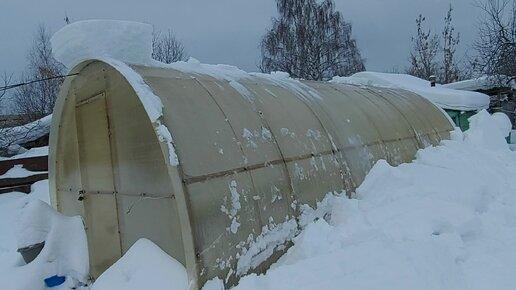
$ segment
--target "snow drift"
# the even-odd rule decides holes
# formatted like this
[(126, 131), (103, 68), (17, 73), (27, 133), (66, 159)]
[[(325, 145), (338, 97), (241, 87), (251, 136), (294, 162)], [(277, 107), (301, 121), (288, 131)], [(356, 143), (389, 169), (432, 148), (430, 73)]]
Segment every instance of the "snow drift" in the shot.
[[(32, 290), (45, 289), (44, 279), (57, 275), (67, 278), (62, 289), (68, 289), (82, 285), (86, 285), (89, 275), (87, 243), (81, 217), (66, 217), (56, 212), (46, 203), (39, 199), (48, 200), (48, 182), (41, 182), (33, 185), (33, 192), (29, 197), (23, 194), (11, 193), (0, 195), (0, 229), (3, 233), (0, 237), (0, 289), (13, 290)], [(17, 249), (36, 244), (45, 241), (45, 246), (35, 260), (27, 264), (22, 261)]]

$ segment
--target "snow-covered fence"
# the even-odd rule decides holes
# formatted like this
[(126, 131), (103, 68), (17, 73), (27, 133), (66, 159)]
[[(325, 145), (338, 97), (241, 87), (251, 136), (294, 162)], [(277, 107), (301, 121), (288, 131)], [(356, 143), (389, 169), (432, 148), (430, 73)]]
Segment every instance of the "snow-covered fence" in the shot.
[(38, 143), (43, 143), (38, 146), (43, 146), (48, 144), (47, 142), (52, 115), (48, 115), (36, 121), (15, 127), (0, 128), (0, 156), (10, 156), (22, 153), (27, 150), (20, 145), (31, 147)]
[(17, 191), (27, 193), (31, 192), (31, 185), (36, 182), (48, 178), (48, 156), (39, 156), (35, 157), (31, 157), (18, 159), (12, 159), (0, 161), (0, 194), (13, 191)]

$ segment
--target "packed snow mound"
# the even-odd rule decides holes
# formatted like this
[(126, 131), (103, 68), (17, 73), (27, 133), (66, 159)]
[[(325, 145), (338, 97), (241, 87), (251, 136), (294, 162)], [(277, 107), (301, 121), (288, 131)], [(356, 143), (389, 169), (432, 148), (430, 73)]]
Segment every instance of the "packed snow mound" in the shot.
[(505, 138), (509, 136), (512, 128), (512, 123), (506, 114), (502, 113), (495, 113), (491, 116), (487, 111), (483, 110), (467, 120), (470, 122), (470, 130), (466, 131), (464, 135), (465, 136), (464, 141), (468, 144), (480, 145), (484, 148), (492, 150), (508, 150), (508, 145)]
[(490, 97), (481, 93), (457, 90), (448, 88), (438, 84), (434, 87), (430, 87), (430, 82), (407, 74), (399, 74), (368, 72), (357, 73), (349, 77), (334, 77), (331, 82), (348, 84), (362, 86), (371, 86), (400, 89), (404, 89), (415, 93), (433, 102), (440, 107), (444, 109), (448, 109), (468, 111), (486, 109), (489, 107)]
[(53, 35), (51, 39), (52, 50), (55, 58), (70, 69), (80, 62), (88, 59), (109, 58), (115, 59), (130, 64), (148, 64), (151, 62), (152, 50), (152, 35), (153, 29), (151, 25), (137, 22), (112, 20), (87, 20), (76, 22), (65, 26)]
[[(6, 217), (2, 222), (12, 223), (10, 231), (4, 232), (5, 228), (9, 229), (8, 225), (0, 223), (2, 230), (1, 243), (10, 245), (3, 253), (0, 245), (0, 289), (19, 290), (46, 290), (44, 279), (57, 275), (67, 278), (61, 289), (70, 289), (87, 283), (89, 272), (88, 251), (85, 233), (81, 217), (67, 217), (58, 213), (46, 203), (38, 199), (46, 193), (48, 200), (48, 186), (45, 191), (41, 193), (39, 197), (35, 197), (10, 192), (7, 197), (1, 196), (0, 202), (3, 206), (16, 208), (17, 212), (7, 211), (12, 215)], [(44, 240), (45, 244), (42, 250), (35, 260), (28, 264), (23, 262), (19, 253), (16, 253), (16, 249), (29, 246), (43, 242)], [(33, 191), (41, 190), (42, 183), (33, 187)], [(18, 216), (12, 216), (15, 212)]]
[(183, 265), (165, 253), (157, 246), (149, 240), (145, 239), (140, 239), (126, 252), (124, 256), (101, 275), (92, 286), (90, 290), (139, 290), (143, 289), (164, 290), (188, 290), (188, 280), (186, 270)]

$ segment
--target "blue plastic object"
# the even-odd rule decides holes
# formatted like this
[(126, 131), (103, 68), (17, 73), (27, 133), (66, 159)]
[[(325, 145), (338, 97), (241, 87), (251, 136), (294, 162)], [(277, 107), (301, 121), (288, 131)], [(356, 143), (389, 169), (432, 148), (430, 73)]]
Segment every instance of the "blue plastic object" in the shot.
[(64, 283), (66, 279), (67, 278), (63, 276), (59, 276), (55, 275), (54, 276), (44, 279), (44, 281), (47, 287), (53, 287), (58, 286)]

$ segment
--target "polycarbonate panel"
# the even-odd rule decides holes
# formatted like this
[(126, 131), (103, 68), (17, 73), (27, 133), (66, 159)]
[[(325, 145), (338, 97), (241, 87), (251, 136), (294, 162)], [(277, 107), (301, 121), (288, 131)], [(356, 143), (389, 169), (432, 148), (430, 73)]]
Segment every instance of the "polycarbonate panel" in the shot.
[(109, 131), (104, 93), (91, 97), (89, 102), (77, 105), (76, 112), (76, 117), (79, 148), (79, 156), (81, 171), (82, 189), (85, 191), (95, 191), (114, 192), (113, 177), (113, 173), (109, 135)]
[[(312, 107), (323, 121), (323, 125), (333, 136), (334, 141), (344, 157), (339, 160), (342, 162), (341, 167), (350, 169), (351, 174), (344, 176), (348, 179), (352, 179), (352, 184), (357, 185), (361, 183), (365, 175), (373, 165), (375, 161), (385, 156), (384, 150), (378, 142), (381, 138), (378, 131), (374, 125), (374, 121), (360, 111), (360, 109), (355, 105), (356, 99), (351, 98), (331, 86), (327, 86), (314, 82), (310, 82), (309, 85), (316, 89), (322, 97), (322, 101), (314, 101)], [(354, 186), (350, 188), (345, 188), (349, 191), (354, 191)]]
[(287, 219), (297, 216), (296, 208), (293, 204), (297, 196), (292, 193), (291, 177), (287, 175), (287, 168), (283, 163), (277, 165), (273, 165), (250, 171), (254, 187), (254, 194), (251, 198), (254, 200), (255, 210), (258, 214), (258, 217), (261, 227), (272, 224), (281, 224)]
[(122, 251), (126, 252), (138, 239), (145, 237), (160, 245), (163, 250), (180, 262), (185, 264), (185, 258), (177, 204), (172, 189), (171, 182), (159, 143), (151, 123), (140, 101), (134, 92), (118, 74), (109, 74), (111, 87), (108, 91), (107, 101), (110, 124), (116, 189), (117, 189), (117, 203), (121, 240)]
[(256, 106), (262, 113), (262, 118), (266, 121), (278, 144), (285, 159), (295, 158), (309, 154), (314, 154), (320, 152), (327, 152), (332, 150), (331, 142), (325, 134), (320, 122), (307, 104), (302, 101), (291, 92), (284, 88), (275, 85), (265, 86), (259, 83), (244, 82), (243, 83), (249, 91), (254, 93)]
[(301, 205), (306, 204), (315, 208), (317, 202), (322, 200), (329, 192), (341, 192), (345, 189), (342, 181), (342, 177), (339, 170), (340, 166), (335, 158), (332, 154), (327, 154), (319, 156), (287, 162), (288, 169), (291, 175), (292, 184), (297, 198), (296, 204)]
[(117, 199), (120, 218), (120, 223), (122, 243), (122, 252), (127, 252), (132, 245), (140, 238), (146, 238), (159, 245), (162, 250), (175, 259), (184, 265), (185, 263), (185, 257), (176, 201), (173, 196), (165, 197), (161, 197), (147, 196), (145, 199), (138, 196), (117, 195)]
[(381, 93), (381, 97), (401, 108), (400, 115), (410, 124), (414, 137), (418, 144), (418, 147), (423, 148), (433, 144), (433, 140), (435, 143), (435, 139), (432, 140), (432, 135), (435, 135), (435, 132), (431, 126), (425, 122), (423, 117), (425, 113), (424, 110), (419, 110), (413, 105), (416, 101), (408, 101), (406, 100), (398, 94), (389, 90), (383, 90)]
[(194, 242), (201, 281), (201, 285), (212, 277), (222, 277), (234, 284), (237, 280), (236, 275), (236, 265), (237, 257), (242, 251), (241, 247), (245, 245), (248, 240), (252, 240), (261, 233), (262, 225), (258, 209), (259, 202), (253, 198), (259, 193), (254, 192), (253, 181), (248, 171), (235, 174), (214, 178), (208, 181), (194, 183), (187, 186), (191, 208), (190, 215), (194, 237)]
[[(432, 104), (428, 99), (422, 98), (411, 92), (402, 91), (404, 92), (400, 94), (400, 91), (391, 90), (389, 91), (407, 102), (413, 110), (426, 126), (428, 132), (435, 132), (435, 135), (429, 134), (429, 138), (434, 137), (433, 141), (431, 139), (433, 145), (437, 145), (441, 139), (445, 139), (449, 138), (449, 131), (446, 127), (450, 124), (447, 118), (442, 119), (443, 111), (435, 108), (436, 105)], [(423, 113), (417, 114), (417, 112), (425, 112)]]
[[(114, 166), (116, 188), (119, 194), (140, 196), (143, 194), (156, 197), (169, 197), (173, 194), (170, 190), (171, 186), (163, 154), (150, 121), (146, 117), (146, 113), (139, 100), (130, 87), (121, 85), (111, 88), (108, 92), (108, 108), (110, 123)], [(110, 81), (114, 84), (123, 82), (114, 75)]]
[[(365, 90), (354, 87), (351, 87), (345, 91), (346, 96), (355, 99), (357, 106), (362, 107), (361, 112), (374, 122), (373, 126), (374, 126), (381, 137), (381, 141), (387, 141), (404, 139), (414, 137), (411, 131), (411, 127), (407, 120), (400, 115), (400, 107), (399, 109), (383, 98), (372, 95)], [(413, 148), (417, 147), (417, 142), (414, 141), (414, 144)], [(338, 86), (337, 89), (341, 89)]]
[(244, 167), (246, 163), (246, 158), (230, 125), (220, 108), (206, 90), (196, 79), (170, 79), (153, 77), (145, 79), (152, 87), (155, 93), (161, 97), (164, 107), (164, 118), (167, 126), (172, 135), (185, 177), (201, 177), (230, 169)]
[(61, 126), (61, 133), (64, 137), (59, 139), (59, 153), (68, 157), (64, 160), (57, 162), (49, 160), (49, 164), (53, 164), (56, 169), (49, 173), (54, 175), (58, 172), (60, 182), (56, 190), (60, 192), (54, 196), (57, 210), (68, 216), (84, 215), (83, 204), (78, 199), (80, 190), (82, 190), (81, 179), (81, 173), (79, 163), (78, 145), (76, 125), (75, 106), (75, 102), (67, 102), (67, 110), (64, 111), (61, 117), (66, 126)]
[(116, 208), (116, 198), (114, 194), (113, 171), (109, 130), (106, 107), (106, 97), (105, 92), (95, 95), (76, 105), (76, 118), (79, 149), (79, 164), (81, 169), (82, 199), (85, 213), (84, 218), (86, 233), (88, 239), (89, 257), (92, 262), (90, 272), (95, 279), (121, 257), (119, 226)]
[(269, 129), (266, 125), (260, 118), (254, 102), (253, 98), (241, 95), (238, 91), (226, 82), (200, 80), (203, 86), (209, 93), (223, 112), (235, 133), (235, 136), (243, 151), (249, 165), (261, 164), (280, 160), (281, 156), (278, 151), (277, 147)]
[[(413, 156), (419, 147), (417, 142), (414, 138), (414, 134), (408, 120), (401, 115), (400, 110), (403, 108), (398, 108), (383, 98), (380, 98), (370, 94), (366, 90), (351, 86), (347, 86), (344, 92), (346, 97), (354, 99), (357, 107), (361, 108), (361, 112), (367, 117), (378, 134), (379, 139), (374, 142), (375, 146), (380, 146), (385, 153), (383, 158), (387, 160), (391, 165), (398, 165), (401, 160), (407, 160), (407, 156)], [(335, 88), (340, 91), (343, 87), (336, 85)]]

